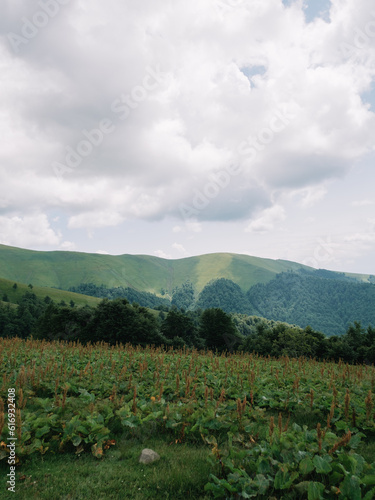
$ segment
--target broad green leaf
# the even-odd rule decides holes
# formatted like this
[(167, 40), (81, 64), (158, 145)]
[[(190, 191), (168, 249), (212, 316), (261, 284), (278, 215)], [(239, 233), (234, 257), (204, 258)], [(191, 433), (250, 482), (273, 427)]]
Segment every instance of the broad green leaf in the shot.
[(324, 474), (328, 474), (331, 470), (332, 472), (332, 468), (328, 461), (328, 457), (320, 457), (319, 455), (315, 455), (313, 459), (313, 463), (315, 467), (316, 472), (319, 473)]
[(257, 466), (257, 470), (258, 474), (271, 474), (272, 471), (269, 463), (267, 459), (262, 457), (263, 458), (260, 458), (258, 463)]
[(324, 484), (323, 484), (319, 482), (315, 482), (311, 481), (308, 485), (308, 500), (324, 500), (324, 496), (323, 495), (325, 487)]
[(367, 475), (363, 477), (362, 480), (363, 483), (368, 486), (375, 485), (375, 475)]
[(347, 498), (351, 500), (361, 500), (361, 493), (360, 482), (359, 478), (353, 475), (348, 475), (340, 485), (340, 490), (343, 495)]
[(268, 488), (269, 488), (270, 482), (263, 474), (257, 474), (253, 482), (256, 487), (257, 485), (258, 494), (261, 495), (265, 494)]
[(308, 491), (308, 486), (310, 483), (310, 481), (303, 481), (295, 485), (295, 489), (298, 491), (301, 496), (301, 498), (306, 496), (303, 495)]
[(329, 479), (329, 484), (332, 485), (337, 485), (343, 480), (344, 476), (344, 474), (342, 474), (336, 471), (331, 472), (328, 477)]
[(49, 432), (50, 431), (50, 427), (48, 426), (43, 426), (36, 431), (35, 436), (37, 438), (39, 438), (43, 436)]
[(314, 464), (311, 458), (307, 457), (303, 459), (302, 459), (299, 465), (299, 470), (300, 468), (301, 473), (305, 475), (308, 474), (314, 470)]
[(298, 472), (294, 472), (291, 474), (287, 471), (285, 471), (279, 470), (276, 475), (275, 477), (274, 484), (275, 489), (287, 489), (291, 486), (294, 481), (298, 476)]
[(373, 500), (373, 499), (375, 496), (375, 488), (374, 488), (368, 492), (363, 498), (363, 500)]
[(363, 437), (367, 437), (363, 433), (359, 432), (352, 436), (350, 441), (349, 444), (350, 448), (355, 449), (358, 447), (361, 442)]

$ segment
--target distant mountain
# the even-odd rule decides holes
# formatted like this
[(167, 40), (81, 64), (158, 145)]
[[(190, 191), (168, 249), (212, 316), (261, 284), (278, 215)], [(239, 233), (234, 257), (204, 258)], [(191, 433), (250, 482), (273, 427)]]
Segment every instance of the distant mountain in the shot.
[(251, 309), (256, 315), (289, 323), (297, 324), (303, 328), (309, 326), (328, 335), (344, 334), (350, 323), (361, 322), (364, 327), (370, 325), (375, 326), (375, 284), (367, 283), (361, 283), (353, 279), (341, 276), (337, 279), (333, 279), (332, 275), (322, 277), (325, 273), (308, 273), (302, 272), (298, 273), (286, 272), (278, 275), (272, 280), (266, 284), (258, 284), (250, 288), (246, 295), (251, 305)]
[(147, 255), (123, 255), (117, 256), (60, 251), (41, 252), (0, 245), (0, 276), (9, 280), (41, 287), (53, 287), (65, 290), (72, 290), (94, 296), (112, 298), (123, 296), (147, 307), (160, 307), (172, 305), (185, 309), (220, 307), (226, 312), (260, 316), (273, 320), (286, 322), (304, 327), (308, 325), (329, 335), (344, 333), (351, 322), (360, 321), (365, 327), (370, 323), (375, 326), (375, 277), (371, 275), (340, 273), (322, 269), (318, 270), (293, 262), (226, 253), (211, 254), (175, 260), (169, 260)]
[(67, 290), (71, 287), (76, 287), (84, 283), (103, 284), (109, 287), (128, 287), (157, 294), (171, 294), (174, 288), (182, 286), (188, 279), (198, 293), (212, 280), (220, 278), (230, 279), (246, 291), (255, 284), (268, 282), (278, 274), (290, 270), (297, 270), (305, 267), (298, 263), (226, 253), (211, 254), (174, 260), (165, 259), (144, 255), (123, 255), (117, 256), (61, 251), (41, 252), (0, 245), (0, 276), (10, 280), (42, 286), (55, 287)]
[(211, 282), (201, 291), (195, 306), (204, 309), (211, 307), (219, 307), (228, 313), (239, 313), (261, 317), (297, 325), (303, 328), (309, 326), (328, 335), (339, 335), (345, 333), (349, 325), (357, 321), (362, 323), (366, 327), (370, 324), (375, 327), (375, 285), (370, 283), (364, 283), (344, 275), (340, 275), (335, 279), (331, 273), (315, 272), (307, 272), (303, 269), (297, 272), (286, 272), (278, 274), (274, 279), (266, 283), (259, 283), (249, 288), (248, 292), (243, 292), (238, 285), (228, 279), (219, 279)]

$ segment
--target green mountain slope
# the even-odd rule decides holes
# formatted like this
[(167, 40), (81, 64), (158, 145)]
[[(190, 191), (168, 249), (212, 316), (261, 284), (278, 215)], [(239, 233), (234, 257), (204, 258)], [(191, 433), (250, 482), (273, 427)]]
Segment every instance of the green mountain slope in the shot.
[(27, 291), (35, 294), (39, 299), (43, 299), (48, 296), (57, 303), (63, 301), (68, 304), (72, 301), (78, 306), (85, 306), (83, 305), (95, 306), (102, 300), (94, 297), (52, 288), (37, 286), (33, 286), (31, 290), (26, 284), (18, 283), (16, 288), (14, 288), (15, 281), (12, 281), (0, 278), (0, 301), (6, 296), (8, 300), (4, 304), (8, 303), (17, 304), (21, 298)]
[(33, 251), (0, 245), (0, 276), (10, 280), (36, 285), (66, 289), (84, 283), (104, 284), (110, 287), (123, 286), (159, 294), (163, 288), (168, 294), (177, 286), (181, 286), (188, 278), (199, 293), (211, 279), (224, 278), (231, 279), (245, 291), (251, 286), (257, 283), (266, 283), (283, 271), (301, 269), (301, 264), (227, 253), (211, 254), (175, 260), (168, 260), (146, 255), (123, 255), (117, 256), (60, 251), (47, 252)]
[[(169, 260), (147, 255), (122, 255), (118, 256), (62, 251), (41, 252), (0, 245), (0, 276), (13, 281), (47, 287), (54, 287), (66, 290), (84, 283), (104, 284), (109, 287), (130, 287), (140, 291), (144, 291), (160, 294), (162, 290), (170, 294), (176, 286), (180, 286), (188, 280), (192, 283), (198, 293), (212, 280), (222, 278), (230, 279), (239, 286), (244, 292), (257, 283), (266, 283), (274, 279), (277, 274), (287, 271), (297, 271), (303, 268), (312, 269), (297, 263), (281, 260), (266, 259), (244, 255), (225, 253), (210, 254), (174, 260)], [(363, 281), (369, 281), (369, 275), (351, 275), (351, 277)]]

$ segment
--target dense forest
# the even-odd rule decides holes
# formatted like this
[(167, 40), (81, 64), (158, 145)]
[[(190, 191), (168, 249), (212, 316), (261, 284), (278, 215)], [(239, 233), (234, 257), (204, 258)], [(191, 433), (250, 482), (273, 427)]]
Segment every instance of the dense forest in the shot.
[(254, 285), (245, 293), (239, 285), (228, 279), (223, 278), (211, 281), (198, 294), (189, 281), (174, 289), (170, 295), (157, 296), (151, 293), (137, 291), (131, 288), (109, 288), (92, 284), (83, 284), (69, 290), (101, 298), (125, 298), (131, 303), (136, 302), (144, 307), (163, 309), (173, 306), (188, 311), (212, 308), (221, 308), (224, 312), (259, 316), (272, 320), (298, 325), (302, 328), (309, 326), (329, 336), (344, 334), (354, 320), (366, 325), (375, 323), (375, 285), (371, 283), (362, 283), (345, 275), (321, 269), (313, 271), (288, 272), (280, 273), (271, 281)]
[(303, 328), (289, 324), (241, 314), (229, 314), (217, 306), (187, 312), (174, 306), (168, 309), (162, 306), (159, 311), (152, 311), (136, 303), (131, 304), (126, 298), (104, 299), (95, 307), (76, 307), (73, 302), (69, 304), (53, 302), (48, 296), (42, 300), (29, 290), (21, 298), (18, 305), (0, 302), (0, 337), (32, 337), (39, 339), (77, 341), (82, 343), (102, 341), (114, 345), (118, 343), (130, 343), (144, 346), (149, 344), (223, 351), (246, 351), (273, 357), (284, 356), (297, 357), (301, 356), (323, 359), (341, 360), (351, 363), (375, 363), (375, 328), (368, 326), (364, 329), (359, 321), (350, 324), (344, 335), (327, 337), (310, 326)]
[(277, 275), (275, 279), (266, 284), (257, 284), (246, 293), (256, 315), (296, 324), (304, 327), (308, 325), (328, 335), (342, 334), (346, 331), (350, 323), (356, 320), (364, 324), (375, 324), (375, 285), (368, 283), (359, 283), (346, 278), (341, 280), (331, 279), (325, 274), (324, 278), (317, 275), (312, 276), (306, 273), (294, 273), (288, 272)]

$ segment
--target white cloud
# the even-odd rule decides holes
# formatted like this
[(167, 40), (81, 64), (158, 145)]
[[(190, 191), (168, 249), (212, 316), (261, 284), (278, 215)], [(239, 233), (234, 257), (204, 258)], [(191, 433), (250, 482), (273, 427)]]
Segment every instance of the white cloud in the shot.
[(375, 232), (371, 233), (356, 233), (345, 237), (344, 240), (347, 242), (357, 242), (370, 243), (375, 242)]
[[(22, 194), (27, 177), (31, 205), (48, 208), (56, 204), (74, 212), (70, 220), (70, 227), (94, 226), (117, 225), (127, 217), (152, 218), (178, 214), (180, 200), (190, 201), (192, 189), (204, 187), (208, 175), (223, 168), (232, 161), (240, 161), (245, 167), (239, 183), (231, 182), (225, 189), (228, 194), (200, 212), (196, 217), (223, 220), (228, 217), (218, 206), (228, 197), (254, 199), (254, 176), (264, 189), (304, 187), (343, 174), (353, 159), (366, 152), (372, 144), (373, 114), (361, 103), (360, 94), (371, 82), (373, 68), (368, 62), (346, 61), (340, 52), (340, 41), (348, 39), (365, 20), (371, 5), (366, 1), (359, 7), (352, 1), (343, 6), (333, 1), (331, 23), (315, 22), (306, 26), (302, 10), (298, 3), (287, 9), (279, 2), (268, 0), (231, 6), (226, 14), (207, 3), (177, 1), (168, 6), (157, 2), (143, 2), (141, 6), (121, 5), (113, 0), (104, 6), (99, 0), (92, 0), (89, 8), (86, 2), (68, 5), (16, 55), (5, 37), (1, 52), (6, 93), (2, 103), (3, 119), (1, 123), (5, 147), (2, 151), (3, 172), (19, 171), (10, 193)], [(110, 120), (114, 128), (76, 167), (66, 170), (60, 183), (56, 183), (51, 165), (55, 161), (63, 162), (69, 146), (76, 151), (80, 141), (87, 140), (83, 132), (97, 129), (103, 119)], [(22, 15), (35, 11), (23, 1), (5, 13), (2, 32), (20, 30)], [(295, 103), (296, 114), (270, 141), (265, 131), (287, 104)], [(236, 152), (239, 144), (252, 138), (265, 138), (253, 163)], [(253, 87), (240, 69), (263, 64), (267, 70), (252, 80)], [(238, 204), (229, 218), (241, 218), (254, 211), (257, 205)], [(96, 204), (87, 198), (91, 188), (101, 199), (98, 218)], [(117, 98), (122, 102), (123, 113), (114, 112), (113, 105)], [(150, 68), (164, 75), (157, 81), (150, 76)], [(10, 195), (3, 203), (8, 207), (15, 201)], [(149, 91), (144, 89), (144, 81), (152, 84)], [(109, 78), (115, 67), (117, 79)], [(126, 108), (126, 119), (120, 119)], [(38, 174), (30, 178), (30, 170)], [(270, 203), (264, 198), (264, 208)]]
[(172, 246), (172, 248), (173, 248), (178, 251), (178, 252), (182, 254), (186, 254), (188, 253), (182, 244), (176, 243), (175, 242)]
[(154, 255), (161, 258), (167, 259), (171, 259), (172, 257), (171, 255), (166, 253), (162, 250), (159, 249), (159, 250), (154, 251)]
[(63, 241), (60, 246), (61, 250), (69, 251), (73, 251), (76, 249), (76, 245), (74, 242), (68, 241)]
[(7, 245), (25, 247), (37, 245), (45, 245), (59, 247), (62, 243), (62, 238), (60, 233), (54, 231), (50, 226), (47, 216), (43, 214), (36, 214), (22, 217), (16, 216), (10, 217), (0, 216), (0, 243)]
[(93, 211), (88, 213), (83, 213), (79, 215), (71, 217), (68, 224), (68, 228), (97, 228), (111, 226), (115, 226), (121, 223), (123, 219), (120, 214), (107, 210), (109, 211), (103, 211), (97, 212)]
[[(306, 24), (303, 2), (293, 2), (286, 8), (281, 0), (260, 0), (232, 2), (214, 0), (121, 2), (117, 0), (69, 2), (16, 53), (6, 34), (21, 33), (24, 17), (31, 19), (40, 8), (38, 0), (3, 1), (0, 23), (0, 130), (2, 141), (0, 156), (0, 208), (2, 216), (26, 221), (29, 213), (45, 214), (59, 211), (60, 219), (53, 222), (73, 240), (73, 230), (90, 229), (95, 249), (101, 247), (92, 230), (116, 229), (126, 221), (143, 220), (158, 222), (173, 217), (173, 231), (182, 235), (204, 233), (205, 221), (251, 221), (247, 231), (260, 233), (275, 230), (286, 218), (282, 200), (295, 197), (296, 206), (308, 211), (317, 208), (330, 194), (330, 181), (343, 178), (374, 150), (375, 115), (360, 96), (371, 91), (375, 76), (375, 34), (370, 23), (375, 21), (373, 0), (332, 0), (329, 16)], [(241, 168), (195, 214), (182, 222), (181, 204), (192, 206), (197, 192), (203, 193), (212, 178), (232, 164)], [(49, 227), (39, 239), (60, 246), (65, 238)], [(367, 199), (353, 202), (353, 206), (371, 206)], [(55, 161), (67, 166), (58, 172)]]
[(270, 208), (266, 209), (255, 219), (250, 222), (246, 229), (246, 232), (264, 233), (278, 229), (279, 231), (280, 227), (279, 224), (285, 220), (286, 216), (285, 211), (283, 207), (279, 205), (275, 205)]

